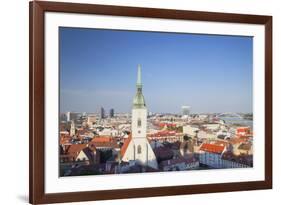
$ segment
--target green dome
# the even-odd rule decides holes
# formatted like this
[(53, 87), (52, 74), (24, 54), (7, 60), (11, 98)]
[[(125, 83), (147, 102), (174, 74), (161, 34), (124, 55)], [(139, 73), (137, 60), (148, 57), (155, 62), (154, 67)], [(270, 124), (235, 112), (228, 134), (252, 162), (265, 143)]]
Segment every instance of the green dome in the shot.
[(141, 108), (145, 107), (145, 102), (144, 97), (142, 93), (137, 92), (137, 93), (134, 98), (133, 103), (133, 107), (136, 108)]

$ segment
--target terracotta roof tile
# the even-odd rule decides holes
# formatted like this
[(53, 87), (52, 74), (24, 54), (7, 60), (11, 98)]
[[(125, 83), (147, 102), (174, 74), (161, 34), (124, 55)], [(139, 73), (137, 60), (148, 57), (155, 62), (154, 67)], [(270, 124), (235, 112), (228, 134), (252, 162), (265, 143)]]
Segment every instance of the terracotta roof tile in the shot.
[(72, 144), (71, 146), (70, 144), (66, 150), (67, 153), (78, 153), (83, 149), (87, 147), (87, 144)]
[(130, 134), (129, 137), (125, 140), (120, 152), (122, 157), (123, 157), (129, 145), (129, 143), (130, 143), (132, 138)]
[(208, 152), (220, 154), (224, 151), (225, 147), (224, 145), (220, 145), (212, 144), (203, 143), (200, 148), (200, 150)]
[(103, 136), (105, 137), (95, 137), (90, 141), (95, 143), (96, 142), (111, 142), (115, 140), (111, 137), (107, 137)]

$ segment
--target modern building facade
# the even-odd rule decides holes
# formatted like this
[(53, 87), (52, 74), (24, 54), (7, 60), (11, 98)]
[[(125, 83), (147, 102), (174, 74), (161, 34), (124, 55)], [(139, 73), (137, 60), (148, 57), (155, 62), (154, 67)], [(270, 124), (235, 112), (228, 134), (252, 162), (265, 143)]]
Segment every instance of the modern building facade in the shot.
[(65, 113), (66, 117), (66, 121), (69, 122), (73, 120), (77, 120), (81, 115), (80, 113), (74, 112), (67, 112)]
[(100, 113), (100, 118), (103, 119), (105, 118), (105, 109), (102, 107), (101, 106)]
[(112, 107), (109, 112), (110, 119), (111, 118), (115, 117), (114, 116), (114, 109)]

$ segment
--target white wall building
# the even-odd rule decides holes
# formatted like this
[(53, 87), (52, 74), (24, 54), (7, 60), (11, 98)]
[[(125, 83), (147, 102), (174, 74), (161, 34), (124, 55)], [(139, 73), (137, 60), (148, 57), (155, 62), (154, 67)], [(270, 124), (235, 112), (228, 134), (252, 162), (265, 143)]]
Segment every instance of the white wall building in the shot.
[(217, 139), (217, 135), (213, 132), (209, 130), (199, 130), (197, 135), (198, 139), (204, 139), (211, 140), (215, 140)]
[(204, 124), (203, 127), (207, 128), (205, 129), (214, 130), (212, 131), (220, 129), (220, 124), (216, 123), (210, 123), (208, 124)]
[(92, 128), (94, 123), (96, 123), (96, 116), (88, 116), (87, 119), (87, 125)]
[(161, 162), (162, 169), (165, 171), (174, 171), (179, 170), (181, 171), (186, 170), (190, 170), (199, 168), (199, 161), (194, 158), (187, 159), (183, 157), (180, 158), (172, 159)]
[(183, 127), (183, 133), (193, 137), (196, 136), (196, 132), (199, 131), (199, 128), (193, 125), (186, 125), (184, 126)]
[(215, 168), (240, 168), (251, 167), (246, 164), (244, 164), (234, 161), (225, 159), (225, 157), (222, 157), (226, 151), (226, 146), (222, 145), (208, 144), (202, 144), (200, 148), (199, 155), (199, 159), (200, 163), (207, 165), (210, 167)]

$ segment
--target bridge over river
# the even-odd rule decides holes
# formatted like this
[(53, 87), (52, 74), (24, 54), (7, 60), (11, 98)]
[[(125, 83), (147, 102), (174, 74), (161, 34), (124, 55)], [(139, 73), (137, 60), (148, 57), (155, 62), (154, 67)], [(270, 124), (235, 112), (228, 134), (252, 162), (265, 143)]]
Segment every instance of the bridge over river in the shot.
[(217, 117), (222, 120), (227, 124), (238, 124), (244, 126), (251, 126), (249, 127), (253, 128), (253, 120), (247, 119), (244, 118), (241, 114), (237, 113), (220, 113)]

